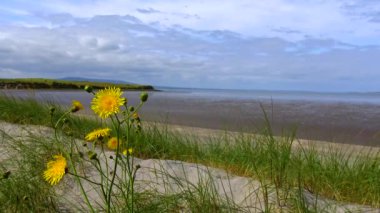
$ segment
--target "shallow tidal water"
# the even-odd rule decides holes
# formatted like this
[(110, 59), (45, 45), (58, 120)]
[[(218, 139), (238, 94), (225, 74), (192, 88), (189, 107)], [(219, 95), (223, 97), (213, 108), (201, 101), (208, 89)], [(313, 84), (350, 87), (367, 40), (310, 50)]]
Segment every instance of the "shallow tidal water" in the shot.
[[(325, 93), (273, 91), (206, 90), (196, 89), (184, 89), (158, 88), (162, 91), (149, 92), (149, 99), (142, 109), (141, 115), (144, 120), (191, 126), (235, 131), (260, 132), (264, 122), (264, 114), (262, 108), (266, 111), (273, 127), (275, 134), (279, 135), (296, 128), (298, 137), (303, 139), (320, 140), (342, 143), (376, 146), (380, 146), (380, 93)], [(69, 107), (73, 99), (81, 101), (87, 109), (83, 113), (93, 114), (89, 108), (92, 95), (82, 91), (52, 90), (2, 90), (0, 93), (11, 96), (23, 98), (31, 98), (46, 102), (52, 102)], [(140, 92), (130, 91), (124, 93), (130, 104), (138, 104)]]

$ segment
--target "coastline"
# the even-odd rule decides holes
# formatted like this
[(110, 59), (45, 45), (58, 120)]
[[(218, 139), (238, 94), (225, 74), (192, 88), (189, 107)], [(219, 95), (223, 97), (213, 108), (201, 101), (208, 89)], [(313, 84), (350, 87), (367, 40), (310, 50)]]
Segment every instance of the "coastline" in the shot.
[[(166, 123), (172, 125), (176, 125), (218, 130), (225, 130), (238, 132), (259, 133), (264, 125), (263, 108), (267, 113), (275, 135), (279, 135), (296, 129), (298, 138), (316, 141), (330, 141), (335, 143), (352, 144), (376, 147), (380, 146), (380, 111), (380, 104), (360, 103), (325, 102), (270, 100), (250, 99), (238, 100), (196, 96), (189, 93), (167, 92), (168, 91), (159, 92), (149, 91), (149, 103), (144, 106), (141, 111), (141, 116), (144, 121)], [(71, 106), (71, 100), (78, 100), (82, 102), (87, 110), (81, 112), (88, 115), (92, 114), (89, 105), (92, 95), (82, 91), (66, 90), (62, 91), (40, 90), (29, 90), (25, 91), (15, 90), (0, 90), (4, 94), (12, 97), (25, 99), (29, 98), (50, 104), (54, 103), (63, 107)], [(134, 105), (139, 102), (139, 91), (126, 91), (124, 96), (128, 98), (128, 104)]]
[(154, 91), (154, 87), (150, 85), (144, 85), (128, 83), (99, 82), (79, 80), (81, 81), (60, 80), (56, 79), (32, 78), (7, 79), (6, 79), (0, 78), (0, 89), (24, 89), (57, 90), (62, 90), (69, 89), (78, 90), (82, 89), (83, 90), (85, 86), (90, 86), (95, 89), (102, 89), (109, 86), (118, 87), (124, 90), (137, 90), (142, 91), (140, 90), (150, 91), (150, 90)]
[[(280, 188), (274, 184), (263, 186), (263, 180), (247, 175), (239, 175), (222, 168), (212, 167), (211, 165), (175, 160), (155, 158), (140, 158), (133, 156), (133, 161), (141, 168), (136, 175), (136, 193), (141, 193), (145, 191), (152, 190), (168, 195), (182, 193), (192, 185), (196, 190), (203, 186), (202, 181), (207, 180), (207, 186), (215, 187), (213, 192), (222, 198), (226, 198), (240, 209), (244, 209), (250, 212), (255, 212), (259, 209), (263, 209), (263, 200), (266, 199), (270, 200), (271, 208), (292, 210), (290, 204), (284, 207), (277, 202), (279, 196), (274, 193), (267, 194), (251, 192), (259, 192), (267, 187), (273, 189), (280, 190), (287, 193), (297, 188), (287, 189)], [(8, 162), (17, 155), (9, 151), (6, 145), (12, 137), (27, 141), (30, 136), (37, 137), (39, 136), (48, 137), (53, 134), (53, 129), (44, 126), (34, 125), (27, 125), (13, 124), (0, 121), (0, 132), (4, 134), (0, 146), (0, 151), (4, 153), (0, 158), (0, 162)], [(315, 209), (340, 212), (353, 211), (363, 211), (374, 212), (380, 210), (368, 205), (358, 204), (354, 202), (344, 202), (335, 200), (305, 189), (302, 189), (300, 196), (306, 202)], [(69, 187), (55, 189), (60, 198), (65, 198), (58, 205), (61, 210), (75, 210), (75, 205), (79, 206), (85, 202), (83, 197), (81, 196), (79, 187), (74, 184), (74, 177), (66, 175), (62, 182)], [(220, 131), (198, 128), (191, 128), (175, 125), (170, 127), (170, 131), (181, 131), (182, 133), (191, 132), (191, 134), (204, 134), (211, 135), (224, 133)], [(95, 190), (94, 186), (86, 182), (81, 186), (88, 192), (87, 195), (92, 203), (101, 203), (101, 192)], [(113, 156), (116, 152), (107, 150), (98, 158), (102, 168), (112, 169), (114, 164), (107, 164), (107, 156)], [(92, 179), (99, 180), (101, 175), (97, 173), (95, 169), (86, 164), (86, 170)], [(241, 134), (232, 132), (228, 134)], [(11, 172), (16, 173), (15, 168)], [(169, 181), (171, 177), (175, 181)], [(80, 140), (76, 142), (83, 144)], [(184, 184), (186, 188), (181, 188)], [(208, 189), (205, 185), (203, 189)], [(96, 207), (102, 208), (100, 205)]]
[[(251, 133), (247, 132), (226, 130), (219, 129), (207, 128), (165, 123), (154, 121), (143, 121), (143, 127), (148, 128), (158, 128), (161, 130), (166, 130), (171, 133), (178, 134), (189, 137), (194, 138), (201, 144), (207, 142), (213, 139), (217, 139), (221, 137), (225, 137), (233, 139), (241, 136), (256, 137), (254, 136), (260, 137), (260, 134)], [(366, 154), (368, 156), (377, 156), (380, 152), (380, 147), (356, 144), (340, 143), (329, 141), (306, 139), (300, 138), (296, 136), (293, 142), (292, 147), (294, 149), (298, 149), (303, 148), (308, 149), (312, 149), (320, 153), (324, 153), (337, 151), (341, 151), (346, 154), (350, 153), (354, 155)], [(93, 119), (97, 119), (97, 116), (88, 114), (78, 113), (76, 116)], [(279, 139), (282, 136), (278, 136)]]
[[(377, 161), (379, 152), (379, 148), (346, 145), (315, 141), (291, 140), (287, 137), (278, 137), (267, 131), (263, 135), (188, 127), (155, 123), (148, 123), (143, 119), (142, 128), (147, 131), (141, 131), (139, 136), (134, 135), (129, 146), (133, 148), (137, 158), (148, 159), (147, 164), (151, 165), (151, 158), (163, 159), (162, 163), (172, 162), (176, 165), (180, 164), (178, 168), (183, 172), (185, 162), (198, 164), (189, 166), (193, 168), (203, 164), (209, 168), (223, 169), (241, 177), (252, 177), (258, 181), (269, 180), (277, 190), (285, 189), (287, 194), (290, 186), (303, 191), (316, 192), (318, 198), (325, 197), (341, 203), (366, 205), (365, 208), (378, 207), (378, 167)], [(23, 125), (11, 124), (5, 124), (9, 130), (18, 134), (8, 139), (11, 145), (19, 141), (19, 136), (21, 132), (17, 130), (21, 126), (27, 133), (31, 133), (33, 127), (42, 128), (41, 138), (30, 137), (34, 143), (28, 143), (29, 147), (25, 146), (24, 142), (18, 143), (27, 150), (21, 152), (16, 148), (16, 153), (30, 153), (31, 155), (24, 155), (29, 162), (32, 156), (39, 158), (45, 155), (51, 155), (65, 148), (66, 153), (70, 153), (70, 146), (61, 147), (59, 142), (53, 146), (51, 139), (45, 140), (48, 135), (43, 126), (50, 124), (49, 117), (49, 106), (43, 105), (41, 101), (31, 100), (20, 101), (16, 99), (4, 98), (2, 103), (4, 120)], [(62, 137), (53, 139), (66, 144), (68, 137), (74, 137), (80, 140), (84, 138), (84, 134), (100, 127), (107, 127), (109, 121), (100, 120), (95, 116), (89, 116), (85, 113), (77, 117), (77, 113), (68, 117), (69, 121), (67, 126), (62, 126)], [(59, 115), (66, 111), (67, 107), (57, 109), (56, 119), (60, 119)], [(286, 177), (280, 183), (276, 182), (276, 177)], [(36, 154), (38, 147), (44, 147), (40, 154)], [(309, 186), (302, 183), (309, 183), (310, 180), (314, 181)], [(40, 159), (36, 162), (44, 164), (44, 160)], [(303, 201), (303, 197), (293, 197)], [(31, 171), (25, 171), (26, 176)], [(23, 184), (25, 180), (16, 184)], [(48, 128), (51, 133), (54, 129)], [(85, 149), (88, 146), (79, 146)], [(264, 181), (266, 187), (268, 182)], [(83, 141), (78, 143), (83, 145)], [(104, 156), (106, 160), (109, 156)]]
[[(346, 154), (350, 153), (354, 155), (365, 154), (368, 156), (374, 156), (380, 153), (380, 147), (367, 146), (363, 145), (353, 144), (346, 144), (327, 141), (316, 140), (302, 139), (296, 137), (292, 144), (293, 149), (305, 148), (306, 149), (313, 149), (321, 153), (332, 152), (337, 151), (341, 151)], [(225, 137), (234, 138), (241, 136), (255, 136), (260, 137), (260, 135), (244, 132), (229, 131), (217, 129), (212, 129), (179, 125), (147, 122), (144, 123), (148, 127), (154, 126), (159, 128), (166, 129), (170, 132), (177, 133), (191, 137), (198, 138), (200, 142), (204, 141), (208, 141), (208, 139), (213, 138)]]

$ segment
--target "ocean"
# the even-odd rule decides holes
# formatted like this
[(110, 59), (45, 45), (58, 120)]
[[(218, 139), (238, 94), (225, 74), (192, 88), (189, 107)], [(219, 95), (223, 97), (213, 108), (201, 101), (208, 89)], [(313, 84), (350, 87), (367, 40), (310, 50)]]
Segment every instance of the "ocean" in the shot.
[(184, 96), (188, 98), (203, 98), (211, 100), (259, 100), (266, 101), (270, 100), (279, 101), (303, 101), (336, 103), (341, 102), (359, 104), (380, 104), (380, 92), (321, 92), (299, 91), (280, 91), (258, 90), (243, 90), (221, 89), (205, 89), (183, 88), (157, 87), (157, 89), (162, 91), (164, 96), (170, 95), (171, 96)]
[[(346, 143), (375, 146), (380, 146), (380, 93), (330, 93), (308, 92), (282, 91), (238, 90), (199, 89), (158, 87), (158, 91), (149, 91), (149, 100), (143, 107), (141, 112), (142, 120), (206, 128), (260, 133), (264, 123), (264, 111), (268, 114), (273, 130), (277, 136), (297, 128), (297, 136), (304, 139), (317, 140), (322, 140), (340, 143)], [(2, 90), (0, 93), (14, 97), (35, 99), (41, 101), (69, 107), (72, 100), (80, 100), (87, 109), (81, 113), (93, 114), (89, 107), (93, 96), (84, 91), (52, 90)], [(138, 104), (140, 91), (127, 91), (124, 96), (128, 98), (129, 104)]]

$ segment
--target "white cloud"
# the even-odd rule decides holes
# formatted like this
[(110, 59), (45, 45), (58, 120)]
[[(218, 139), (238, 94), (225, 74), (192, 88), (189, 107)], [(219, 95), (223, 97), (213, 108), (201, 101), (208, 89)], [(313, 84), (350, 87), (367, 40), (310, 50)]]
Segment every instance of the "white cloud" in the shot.
[(0, 78), (15, 78), (32, 77), (26, 72), (21, 72), (23, 71), (7, 68), (0, 68)]
[(347, 1), (339, 0), (250, 0), (230, 1), (202, 0), (186, 1), (152, 0), (146, 1), (128, 0), (101, 0), (66, 1), (62, 0), (38, 1), (15, 0), (11, 2), (5, 2), (0, 8), (0, 40), (0, 76), (22, 77), (27, 76), (61, 77), (81, 75), (100, 78), (122, 79), (143, 83), (178, 86), (285, 89), (336, 90), (371, 90), (380, 89), (378, 82), (380, 75), (375, 67), (380, 67), (380, 41), (378, 37), (380, 30), (379, 14), (380, 2), (373, 0), (364, 1), (356, 0)]
[[(234, 1), (212, 0), (205, 1), (201, 0), (186, 1), (154, 0), (147, 1), (129, 0), (92, 0), (76, 1), (50, 0), (52, 1), (37, 2), (33, 5), (24, 1), (22, 4), (14, 5), (11, 9), (23, 11), (31, 10), (33, 14), (46, 14), (67, 13), (76, 17), (89, 18), (99, 15), (118, 15), (123, 16), (128, 14), (137, 17), (145, 23), (160, 22), (160, 26), (170, 27), (177, 25), (197, 30), (227, 30), (236, 32), (248, 37), (279, 37), (292, 41), (304, 39), (305, 35), (324, 39), (329, 38), (346, 42), (360, 44), (380, 44), (377, 38), (380, 27), (380, 23), (372, 21), (379, 17), (380, 2), (372, 0), (364, 1), (354, 0), (350, 1), (334, 0), (245, 0)], [(299, 32), (295, 34), (289, 34), (275, 29), (286, 29)]]
[[(267, 36), (278, 36), (287, 39), (295, 40), (303, 39), (303, 35), (310, 35), (314, 37), (331, 38), (348, 42), (364, 42), (368, 40), (375, 42), (374, 38), (378, 36), (376, 30), (380, 28), (379, 23), (369, 21), (368, 18), (361, 16), (355, 16), (355, 14), (361, 14), (365, 11), (373, 11), (373, 8), (380, 8), (380, 2), (368, 1), (373, 3), (356, 3), (355, 6), (348, 7), (346, 1), (335, 0), (331, 1), (318, 0), (314, 1), (307, 1), (271, 0), (265, 1), (255, 0), (225, 1), (215, 0), (203, 1), (199, 0), (191, 1), (170, 1), (166, 0), (140, 1), (133, 0), (129, 1), (119, 0), (88, 1), (81, 4), (55, 0), (43, 5), (46, 11), (56, 13), (70, 13), (77, 17), (92, 17), (96, 15), (121, 15), (130, 14), (137, 17), (146, 23), (159, 21), (161, 25), (169, 27), (177, 24), (188, 28), (200, 30), (228, 30), (237, 32), (247, 36), (254, 36), (258, 37)], [(301, 32), (301, 34), (285, 35), (280, 32), (273, 32), (273, 28), (285, 28)], [(153, 11), (160, 11), (153, 13), (142, 13), (138, 10)]]
[[(309, 38), (295, 42), (291, 42), (280, 38), (247, 38), (229, 31), (198, 31), (177, 26), (158, 30), (155, 25), (145, 24), (132, 16), (97, 16), (90, 19), (76, 19), (73, 25), (52, 28), (0, 27), (0, 60), (1, 76), (7, 75), (15, 77), (30, 75), (49, 77), (83, 76), (98, 78), (123, 79), (127, 81), (160, 85), (210, 87), (219, 87), (285, 89), (349, 90), (350, 88), (336, 88), (336, 85), (345, 85), (349, 82), (367, 82), (361, 89), (375, 88), (380, 89), (376, 80), (380, 77), (377, 69), (380, 65), (376, 59), (380, 57), (380, 49), (376, 47), (362, 47), (340, 42), (332, 39)], [(148, 33), (150, 36), (140, 36)], [(319, 87), (326, 84), (331, 86)]]

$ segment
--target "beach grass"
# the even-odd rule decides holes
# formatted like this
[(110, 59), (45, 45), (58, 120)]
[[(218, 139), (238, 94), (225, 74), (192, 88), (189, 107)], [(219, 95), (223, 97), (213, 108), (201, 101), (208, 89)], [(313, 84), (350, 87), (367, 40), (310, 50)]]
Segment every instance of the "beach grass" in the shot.
[[(291, 129), (281, 137), (274, 137), (271, 130), (270, 123), (267, 119), (267, 126), (255, 134), (231, 134), (227, 133), (200, 138), (190, 133), (175, 132), (159, 125), (145, 125), (141, 134), (131, 134), (136, 157), (145, 159), (152, 158), (178, 160), (202, 164), (223, 169), (237, 175), (250, 177), (272, 186), (279, 203), (291, 203), (291, 208), (295, 211), (301, 212), (317, 210), (317, 204), (311, 207), (306, 205), (301, 196), (297, 196), (305, 191), (313, 194), (316, 198), (321, 197), (343, 202), (367, 205), (380, 209), (380, 159), (379, 154), (355, 153), (337, 149), (322, 152), (316, 147), (311, 146), (305, 147), (300, 144), (294, 147), (296, 132)], [(30, 205), (48, 210), (54, 209), (56, 205), (51, 191), (46, 184), (36, 177), (41, 174), (43, 167), (41, 156), (51, 155), (53, 147), (49, 146), (43, 139), (39, 138), (33, 149), (41, 150), (41, 153), (22, 152), (24, 161), (17, 162), (20, 179), (8, 179), (0, 181), (0, 202), (8, 203), (5, 208), (15, 209), (23, 195), (29, 198)], [(210, 212), (226, 211), (237, 207), (221, 202), (217, 202), (211, 193), (203, 193), (205, 189), (201, 187), (197, 195), (185, 191), (181, 196), (159, 195), (143, 193), (137, 195), (136, 205), (144, 212), (153, 212), (158, 209), (165, 211), (174, 211), (181, 207), (183, 199), (187, 201), (194, 212), (204, 209)], [(49, 112), (50, 106), (41, 104), (33, 100), (23, 100), (7, 97), (0, 97), (0, 120), (13, 123), (51, 126)], [(70, 116), (68, 122), (75, 131), (70, 133), (80, 139), (84, 139), (84, 134), (100, 125), (101, 121), (80, 116)], [(25, 179), (36, 180), (32, 183), (33, 188), (29, 190), (29, 184), (25, 183)], [(56, 119), (63, 113), (64, 109), (57, 108)], [(24, 195), (27, 192), (36, 193), (40, 196)], [(9, 193), (14, 195), (12, 199), (4, 195)], [(1, 173), (7, 170), (3, 164)], [(38, 168), (30, 173), (31, 168)], [(268, 205), (264, 210), (271, 210)], [(19, 190), (8, 191), (15, 188)]]
[(174, 159), (199, 163), (228, 170), (235, 174), (252, 177), (259, 179), (267, 179), (277, 186), (283, 188), (297, 187), (300, 183), (310, 192), (332, 199), (345, 202), (351, 202), (379, 207), (380, 203), (380, 164), (379, 157), (354, 154), (334, 149), (326, 153), (320, 153), (314, 148), (292, 150), (290, 138), (286, 139), (282, 138), (276, 139), (267, 135), (259, 136), (250, 136), (242, 135), (231, 142), (231, 138), (222, 136), (211, 138), (206, 142), (199, 142), (182, 137), (178, 134), (170, 134), (154, 127), (135, 140), (136, 146), (143, 153), (144, 157), (150, 157)]
[(31, 137), (26, 141), (22, 139), (13, 137), (2, 132), (0, 132), (1, 139), (0, 144), (2, 157), (0, 157), (0, 174), (4, 175), (0, 179), (0, 212), (56, 212), (58, 207), (56, 200), (54, 198), (54, 192), (40, 176), (45, 168), (44, 160), (48, 157), (48, 153), (52, 153), (57, 150), (57, 147), (45, 138), (41, 137)]

